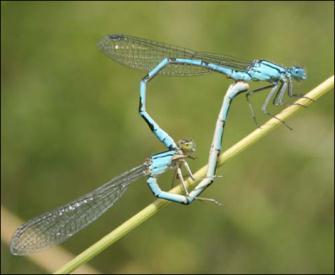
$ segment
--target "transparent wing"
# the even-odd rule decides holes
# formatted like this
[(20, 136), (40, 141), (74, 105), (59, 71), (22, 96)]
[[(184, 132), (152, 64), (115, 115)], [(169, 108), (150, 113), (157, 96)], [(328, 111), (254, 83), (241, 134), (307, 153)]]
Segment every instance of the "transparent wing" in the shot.
[(248, 67), (252, 62), (245, 60), (239, 59), (229, 56), (225, 55), (221, 55), (213, 53), (205, 52), (197, 52), (195, 56), (195, 59), (200, 59), (205, 61), (208, 63), (212, 63), (232, 68), (238, 70), (242, 71), (246, 71)]
[(143, 164), (128, 171), (112, 179), (103, 185), (89, 193), (65, 205), (44, 213), (22, 225), (17, 229), (11, 241), (10, 247), (12, 254), (19, 255), (25, 255), (53, 245), (61, 243), (91, 223), (99, 217), (115, 203), (123, 194), (126, 190), (129, 184), (142, 176), (146, 175), (146, 171), (147, 165)]
[[(200, 59), (206, 62), (225, 66), (240, 70), (245, 70), (251, 62), (238, 60), (231, 57), (215, 54), (203, 52), (198, 52), (184, 48), (137, 37), (119, 34), (105, 36), (98, 44), (98, 46), (101, 51), (109, 57), (122, 64), (133, 68), (148, 71), (154, 68), (161, 61), (165, 58), (177, 58)], [(185, 76), (201, 74), (211, 72), (207, 68), (196, 66), (180, 64), (171, 64), (158, 73), (163, 75), (176, 76)]]

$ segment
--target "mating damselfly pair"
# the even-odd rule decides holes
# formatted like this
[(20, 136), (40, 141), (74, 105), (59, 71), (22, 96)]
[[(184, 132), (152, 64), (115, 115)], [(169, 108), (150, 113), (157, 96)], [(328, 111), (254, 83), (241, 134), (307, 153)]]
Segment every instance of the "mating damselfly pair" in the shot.
[[(244, 94), (248, 97), (253, 93), (263, 90), (270, 89), (262, 108), (263, 112), (273, 116), (266, 109), (272, 98), (274, 104), (278, 105), (283, 104), (283, 99), (286, 93), (290, 96), (294, 96), (292, 80), (301, 80), (306, 79), (304, 68), (298, 66), (284, 67), (265, 60), (243, 61), (221, 55), (204, 52), (199, 52), (142, 38), (119, 34), (105, 36), (98, 44), (101, 51), (114, 60), (120, 63), (136, 69), (147, 70), (147, 75), (140, 81), (140, 101), (139, 112), (155, 136), (167, 147), (167, 151), (156, 154), (145, 160), (143, 164), (131, 169), (87, 194), (73, 201), (41, 215), (20, 226), (16, 231), (12, 239), (10, 247), (12, 254), (23, 255), (63, 242), (94, 221), (112, 206), (124, 193), (130, 183), (146, 175), (148, 186), (156, 197), (184, 204), (190, 204), (196, 199), (203, 199), (217, 202), (213, 199), (199, 198), (200, 194), (213, 182), (216, 176), (217, 159), (221, 151), (224, 128), (232, 101), (238, 94)], [(201, 74), (210, 72), (218, 72), (232, 79), (234, 83), (229, 88), (224, 98), (217, 121), (209, 156), (207, 175), (193, 190), (189, 192), (184, 181), (181, 168), (185, 168), (191, 178), (194, 178), (186, 159), (191, 158), (195, 148), (193, 141), (188, 139), (183, 139), (177, 142), (165, 131), (158, 124), (146, 111), (146, 99), (147, 85), (156, 75), (187, 76)], [(184, 195), (172, 193), (161, 190), (157, 182), (157, 177), (170, 169), (174, 168), (185, 191)], [(264, 81), (270, 84), (250, 92), (248, 81)], [(254, 117), (253, 109), (250, 105)]]

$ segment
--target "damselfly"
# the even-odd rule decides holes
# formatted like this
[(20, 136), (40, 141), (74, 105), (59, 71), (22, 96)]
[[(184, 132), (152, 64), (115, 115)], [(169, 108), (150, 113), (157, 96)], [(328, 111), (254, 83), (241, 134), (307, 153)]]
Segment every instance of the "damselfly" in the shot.
[[(131, 68), (140, 69), (149, 72), (141, 81), (140, 90), (140, 105), (139, 112), (155, 135), (163, 144), (169, 148), (176, 148), (175, 142), (151, 117), (146, 111), (146, 87), (149, 81), (159, 74), (171, 76), (188, 76), (202, 74), (212, 72), (217, 72), (225, 75), (235, 81), (264, 81), (271, 84), (246, 93), (246, 97), (253, 117), (257, 125), (253, 109), (249, 99), (249, 96), (256, 92), (271, 88), (261, 109), (265, 114), (276, 117), (266, 110), (273, 97), (273, 105), (282, 105), (286, 91), (289, 97), (294, 97), (292, 80), (300, 81), (306, 79), (305, 71), (302, 67), (298, 66), (285, 67), (266, 60), (259, 59), (255, 59), (251, 61), (240, 60), (228, 56), (192, 50), (185, 48), (155, 41), (123, 34), (112, 34), (104, 37), (98, 44), (102, 52), (112, 59)], [(289, 128), (283, 121), (282, 122)]]
[(129, 184), (143, 176), (147, 176), (147, 182), (154, 195), (162, 197), (169, 200), (176, 201), (187, 204), (187, 198), (182, 195), (165, 192), (160, 189), (157, 183), (157, 177), (163, 173), (170, 169), (176, 169), (179, 178), (185, 187), (180, 167), (184, 166), (192, 178), (192, 174), (186, 161), (196, 149), (192, 140), (183, 139), (178, 142), (178, 150), (171, 150), (154, 155), (146, 160), (143, 164), (132, 169), (112, 179), (103, 185), (85, 195), (75, 200), (57, 208), (46, 212), (41, 215), (34, 218), (19, 227), (16, 231), (11, 241), (10, 246), (11, 253), (17, 255), (23, 255), (31, 253), (53, 245), (61, 243), (94, 221), (115, 204), (115, 203), (125, 192)]

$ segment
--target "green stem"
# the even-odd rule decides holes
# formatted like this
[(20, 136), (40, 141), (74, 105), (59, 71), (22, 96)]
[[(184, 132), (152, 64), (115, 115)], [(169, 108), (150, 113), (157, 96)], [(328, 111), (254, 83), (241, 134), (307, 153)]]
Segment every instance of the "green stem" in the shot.
[[(53, 274), (68, 274), (97, 255), (148, 219), (164, 207), (172, 203), (168, 201), (157, 199), (132, 217), (84, 251), (72, 260), (59, 269)], [(231, 147), (221, 155), (218, 162), (218, 166), (220, 166), (225, 162), (239, 153), (246, 149), (281, 124), (279, 120), (272, 118), (247, 136)], [(334, 87), (334, 77), (333, 75), (304, 96), (311, 99), (301, 98), (295, 102), (297, 105), (292, 105), (286, 108), (276, 116), (282, 120), (286, 120), (298, 111), (302, 109), (301, 105), (307, 106), (311, 104), (316, 100)], [(204, 166), (194, 174), (195, 181), (187, 180), (186, 184), (191, 187), (204, 178), (207, 170), (207, 166)], [(179, 185), (169, 191), (171, 192), (182, 193), (183, 189)]]

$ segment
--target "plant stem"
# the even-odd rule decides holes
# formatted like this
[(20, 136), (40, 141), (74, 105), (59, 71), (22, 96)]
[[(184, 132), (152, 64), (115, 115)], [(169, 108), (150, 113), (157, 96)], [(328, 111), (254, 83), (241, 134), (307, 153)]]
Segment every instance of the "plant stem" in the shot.
[[(72, 260), (59, 269), (53, 274), (67, 274), (73, 271), (78, 267), (85, 263), (103, 251), (118, 240), (147, 220), (161, 209), (172, 203), (168, 201), (157, 199), (132, 217), (84, 251)], [(277, 119), (272, 118), (265, 123), (259, 128), (254, 131), (220, 155), (218, 163), (218, 167), (231, 158), (243, 151), (273, 130), (282, 123)], [(334, 85), (334, 76), (332, 76), (306, 94), (304, 98), (299, 99), (292, 105), (286, 108), (276, 116), (281, 120), (286, 120), (294, 114), (303, 109), (301, 105), (307, 106), (311, 104), (324, 94), (333, 89)], [(187, 180), (186, 185), (191, 187), (204, 178), (207, 170), (207, 166), (204, 166), (194, 174), (195, 181)], [(176, 193), (182, 193), (183, 188), (179, 185), (169, 191)]]

